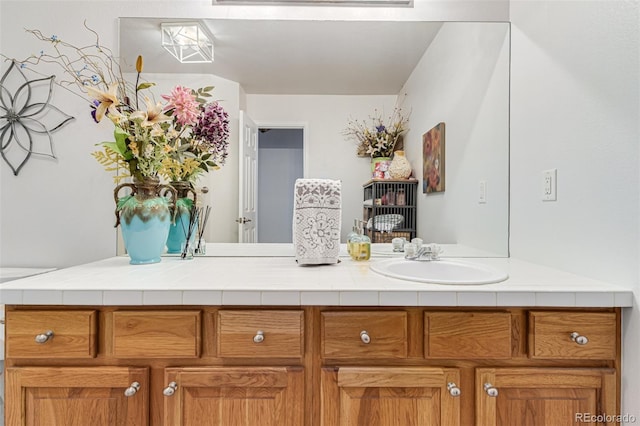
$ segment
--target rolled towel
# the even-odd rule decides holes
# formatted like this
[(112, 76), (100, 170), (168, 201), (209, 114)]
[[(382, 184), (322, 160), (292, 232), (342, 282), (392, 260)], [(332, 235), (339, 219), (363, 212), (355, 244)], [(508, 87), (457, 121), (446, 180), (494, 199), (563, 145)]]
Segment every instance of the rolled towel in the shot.
[(341, 181), (326, 179), (297, 179), (295, 183), (294, 198), (293, 231), (293, 242), (296, 260), (299, 265), (338, 264), (338, 257), (340, 249), (341, 220)]

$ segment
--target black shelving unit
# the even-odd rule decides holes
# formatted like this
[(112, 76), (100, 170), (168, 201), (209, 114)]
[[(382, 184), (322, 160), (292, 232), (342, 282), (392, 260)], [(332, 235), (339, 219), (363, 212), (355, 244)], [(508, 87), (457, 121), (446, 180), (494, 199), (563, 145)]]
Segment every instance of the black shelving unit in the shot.
[(373, 179), (363, 184), (363, 218), (365, 225), (365, 231), (373, 243), (390, 243), (393, 238), (400, 237), (410, 240), (416, 236), (417, 206), (417, 179), (392, 180)]

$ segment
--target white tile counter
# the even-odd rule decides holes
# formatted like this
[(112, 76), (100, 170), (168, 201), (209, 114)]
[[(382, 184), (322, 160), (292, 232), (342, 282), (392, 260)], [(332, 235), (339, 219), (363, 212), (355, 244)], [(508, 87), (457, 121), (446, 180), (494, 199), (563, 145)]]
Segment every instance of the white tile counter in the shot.
[(371, 271), (368, 264), (378, 259), (358, 263), (344, 256), (338, 265), (298, 266), (286, 247), (271, 246), (271, 256), (237, 247), (228, 250), (219, 245), (207, 245), (207, 257), (197, 257), (192, 260), (183, 260), (178, 257), (165, 257), (160, 263), (149, 265), (130, 265), (128, 256), (116, 257), (5, 283), (0, 286), (0, 304), (59, 305), (295, 305), (420, 306), (471, 306), (610, 307), (631, 307), (634, 295), (630, 289), (510, 258), (466, 258), (465, 261), (486, 264), (506, 271), (510, 277), (501, 283), (480, 285), (455, 285), (427, 284), (389, 278)]

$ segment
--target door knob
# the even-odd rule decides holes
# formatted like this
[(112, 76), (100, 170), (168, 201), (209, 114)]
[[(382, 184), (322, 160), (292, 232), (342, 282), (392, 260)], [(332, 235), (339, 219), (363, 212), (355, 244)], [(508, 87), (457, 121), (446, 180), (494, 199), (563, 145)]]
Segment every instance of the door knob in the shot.
[(173, 381), (168, 384), (168, 385), (163, 391), (163, 395), (167, 396), (171, 396), (174, 395), (174, 394), (177, 389), (178, 384), (174, 381)]
[(588, 338), (585, 336), (581, 335), (577, 332), (572, 332), (570, 336), (571, 340), (578, 344), (579, 345), (586, 345), (588, 342)]
[(461, 392), (458, 386), (453, 382), (449, 382), (447, 385), (447, 389), (448, 389), (451, 396), (455, 397), (460, 396)]
[(51, 339), (55, 333), (51, 330), (49, 330), (44, 333), (36, 335), (35, 338), (35, 342), (41, 344), (45, 343)]
[(138, 391), (140, 388), (140, 383), (138, 382), (132, 382), (130, 386), (126, 389), (125, 388), (124, 394), (126, 397), (130, 397), (135, 395)]
[(256, 334), (253, 338), (253, 342), (256, 343), (261, 343), (264, 341), (265, 335), (264, 337), (264, 333), (262, 330), (258, 330)]
[(484, 389), (488, 396), (493, 397), (497, 397), (499, 392), (498, 391), (491, 383), (485, 383), (484, 385)]

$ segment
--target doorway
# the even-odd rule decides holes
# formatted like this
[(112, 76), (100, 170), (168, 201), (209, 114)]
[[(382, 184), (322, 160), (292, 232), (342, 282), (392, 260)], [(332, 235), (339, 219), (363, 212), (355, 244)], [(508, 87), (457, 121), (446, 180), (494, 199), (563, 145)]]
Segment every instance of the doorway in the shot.
[(260, 127), (258, 133), (257, 178), (258, 195), (257, 200), (257, 239), (259, 243), (292, 243), (292, 228), (294, 193), (295, 180), (304, 176), (304, 128), (274, 128)]

